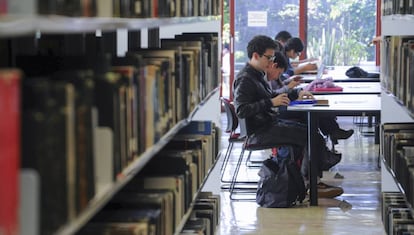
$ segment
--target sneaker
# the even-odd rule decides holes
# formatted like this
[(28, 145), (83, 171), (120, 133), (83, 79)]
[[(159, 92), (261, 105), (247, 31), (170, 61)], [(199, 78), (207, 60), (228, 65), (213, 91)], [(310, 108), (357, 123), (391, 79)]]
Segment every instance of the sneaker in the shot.
[(340, 139), (347, 139), (353, 135), (354, 131), (353, 129), (345, 130), (339, 128), (331, 133), (330, 136), (331, 140), (334, 141)]
[(321, 182), (317, 184), (318, 190), (318, 197), (321, 198), (333, 198), (339, 196), (344, 192), (342, 188), (340, 187), (328, 185), (324, 183)]

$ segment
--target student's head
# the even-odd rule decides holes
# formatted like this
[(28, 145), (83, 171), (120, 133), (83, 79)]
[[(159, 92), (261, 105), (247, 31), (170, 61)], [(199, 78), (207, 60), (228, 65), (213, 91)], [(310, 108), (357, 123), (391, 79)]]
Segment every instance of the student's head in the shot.
[(275, 40), (281, 42), (279, 43), (285, 44), (288, 40), (288, 39), (292, 38), (292, 35), (287, 31), (283, 30), (281, 31), (280, 31), (276, 34), (275, 39)]
[(269, 80), (277, 80), (280, 76), (280, 75), (284, 73), (287, 68), (288, 64), (287, 59), (283, 53), (278, 51), (276, 51), (274, 55), (273, 63), (268, 67), (266, 71), (268, 81)]
[(275, 40), (276, 46), (276, 51), (279, 51), (284, 53), (284, 45), (280, 42)]
[(292, 37), (294, 38), (290, 38), (286, 43), (284, 48), (285, 50), (286, 56), (292, 59), (293, 59), (299, 56), (304, 49), (304, 45), (301, 39), (297, 37)]
[(275, 42), (272, 38), (269, 37), (264, 35), (259, 35), (254, 37), (254, 38), (250, 40), (247, 46), (247, 50), (248, 58), (250, 59), (249, 63), (255, 68), (260, 71), (265, 71), (268, 66), (272, 63), (274, 54), (277, 46)]

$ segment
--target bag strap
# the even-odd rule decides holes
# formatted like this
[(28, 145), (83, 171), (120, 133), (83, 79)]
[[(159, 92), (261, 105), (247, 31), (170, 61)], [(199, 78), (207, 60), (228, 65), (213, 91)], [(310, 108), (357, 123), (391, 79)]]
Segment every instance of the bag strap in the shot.
[[(306, 195), (306, 190), (302, 176), (299, 169), (299, 174), (290, 174), (292, 175), (294, 180), (296, 184), (297, 186), (298, 184), (299, 190), (298, 201), (301, 202), (305, 199)], [(293, 146), (289, 146), (289, 149), (292, 163), (295, 164), (296, 164), (294, 156)]]

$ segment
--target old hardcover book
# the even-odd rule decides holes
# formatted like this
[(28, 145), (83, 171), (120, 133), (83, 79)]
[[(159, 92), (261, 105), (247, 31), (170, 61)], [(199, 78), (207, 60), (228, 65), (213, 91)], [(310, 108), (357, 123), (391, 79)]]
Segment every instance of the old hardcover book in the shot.
[(210, 222), (208, 219), (204, 218), (189, 218), (191, 219), (187, 220), (181, 232), (182, 234), (184, 233), (185, 234), (189, 232), (191, 232), (195, 234), (201, 234), (205, 235), (207, 234), (211, 234), (210, 227)]
[(180, 150), (176, 151), (163, 151), (157, 154), (144, 168), (140, 173), (150, 176), (157, 175), (182, 175), (184, 178), (184, 210), (186, 211), (190, 208), (190, 204), (193, 200), (197, 188), (194, 188), (194, 183), (196, 183), (198, 175), (197, 168), (193, 161), (193, 155), (188, 151), (183, 151)]
[(120, 107), (126, 105), (122, 103), (122, 89), (125, 85), (121, 79), (122, 78), (119, 74), (110, 72), (97, 76), (95, 83), (95, 95), (94, 99), (98, 112), (98, 126), (102, 126), (111, 128), (113, 132), (113, 138), (114, 142), (113, 149), (113, 167), (114, 165), (113, 173), (115, 177), (122, 171), (122, 167), (126, 160), (126, 153), (122, 147), (124, 143), (120, 141), (125, 134), (125, 128), (120, 128), (124, 123), (121, 119), (121, 112), (126, 111)]
[(19, 230), (18, 216), (19, 204), (19, 177), (21, 140), (20, 135), (21, 126), (20, 122), (21, 116), (20, 97), (22, 73), (17, 69), (0, 69), (0, 156), (0, 229), (6, 234), (17, 234)]
[(186, 110), (191, 111), (191, 107), (196, 103), (198, 104), (201, 99), (201, 88), (202, 86), (201, 81), (205, 75), (205, 71), (203, 68), (203, 48), (201, 42), (190, 42), (186, 40), (170, 39), (161, 39), (161, 44), (163, 48), (167, 48), (174, 49), (180, 51), (182, 59), (182, 64), (181, 68), (183, 75), (179, 79), (180, 90), (183, 92), (183, 96), (188, 101), (184, 103)]
[[(128, 97), (127, 102), (130, 107), (130, 114), (131, 115), (127, 114), (127, 119), (129, 119), (130, 124), (131, 128), (129, 129), (132, 140), (129, 146), (133, 149), (128, 150), (133, 153), (134, 156), (143, 152), (144, 143), (144, 138), (139, 138), (140, 130), (145, 128), (144, 118), (142, 118), (141, 111), (142, 106), (144, 105), (145, 93), (139, 89), (145, 90), (141, 88), (145, 85), (144, 81), (145, 63), (141, 55), (131, 53), (123, 57), (113, 57), (112, 62), (113, 70), (120, 72), (126, 76), (129, 82)], [(132, 142), (136, 142), (135, 144)]]
[(176, 72), (176, 69), (178, 65), (177, 57), (177, 51), (173, 50), (162, 49), (156, 48), (147, 48), (149, 49), (135, 48), (126, 54), (138, 54), (142, 56), (146, 63), (158, 66), (160, 69), (160, 76), (158, 77), (157, 84), (158, 89), (156, 94), (158, 98), (159, 108), (158, 113), (159, 112), (161, 126), (165, 126), (167, 121), (171, 120), (172, 124), (168, 125), (174, 125), (177, 121), (178, 120), (182, 120), (177, 118), (176, 110), (181, 107), (178, 106), (178, 100), (177, 96), (179, 95), (179, 87), (176, 79), (182, 75)]
[(113, 135), (113, 130), (108, 127), (102, 127), (96, 126), (94, 129), (94, 138), (93, 136), (94, 144), (94, 168), (95, 176), (94, 174), (95, 187), (95, 191), (97, 195), (101, 195), (101, 193), (106, 191), (110, 187), (114, 181), (115, 177), (114, 172), (114, 161), (113, 148), (114, 144)]
[(81, 235), (88, 235), (92, 234), (99, 235), (111, 234), (130, 235), (155, 235), (155, 233), (151, 233), (150, 228), (150, 224), (146, 221), (141, 221), (137, 222), (97, 222), (89, 223), (76, 234)]
[(33, 168), (39, 172), (41, 184), (41, 200), (40, 204), (41, 212), (41, 234), (52, 234), (60, 226), (76, 217), (76, 172), (74, 122), (74, 105), (75, 101), (73, 84), (63, 81), (52, 81), (46, 78), (32, 78), (24, 81), (23, 86), (23, 96), (22, 167)]
[(185, 198), (184, 193), (184, 177), (181, 175), (156, 176), (142, 176), (140, 173), (137, 177), (132, 180), (131, 184), (133, 184), (135, 188), (150, 189), (162, 189), (166, 190), (166, 189), (174, 191), (174, 228), (178, 226), (184, 214), (184, 202)]
[(163, 190), (143, 190), (140, 192), (122, 192), (115, 196), (105, 208), (106, 209), (160, 209), (161, 214), (160, 216), (161, 222), (160, 222), (162, 234), (168, 235), (172, 235), (174, 231), (174, 225), (173, 221), (174, 217), (173, 204), (174, 203), (172, 193), (171, 191)]
[(91, 221), (93, 223), (113, 222), (122, 223), (148, 223), (149, 227), (148, 232), (150, 234), (158, 235), (162, 235), (162, 230), (158, 229), (161, 228), (160, 224), (161, 218), (160, 220), (161, 212), (159, 209), (123, 209), (115, 210), (109, 209), (107, 210), (103, 210), (93, 217)]
[(75, 154), (76, 162), (76, 188), (77, 210), (81, 211), (86, 208), (89, 202), (95, 195), (94, 166), (93, 132), (92, 119), (92, 111), (94, 100), (94, 76), (92, 70), (67, 70), (65, 71), (59, 71), (53, 75), (53, 80), (62, 80), (67, 81), (74, 85), (75, 105), (74, 109), (75, 129), (75, 140), (76, 150)]
[(129, 163), (135, 159), (138, 155), (140, 153), (139, 148), (139, 139), (138, 135), (139, 131), (139, 120), (141, 115), (139, 115), (139, 78), (140, 74), (139, 72), (142, 67), (142, 58), (136, 55), (131, 55), (124, 57), (114, 57), (112, 60), (112, 71), (119, 73), (124, 76), (128, 84), (126, 92), (126, 138), (127, 158)]

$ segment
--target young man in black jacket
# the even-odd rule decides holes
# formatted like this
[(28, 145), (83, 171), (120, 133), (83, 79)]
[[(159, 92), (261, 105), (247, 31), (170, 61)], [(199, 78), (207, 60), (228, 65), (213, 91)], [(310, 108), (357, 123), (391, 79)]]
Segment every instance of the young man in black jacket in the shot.
[[(289, 145), (294, 146), (294, 149), (305, 149), (307, 141), (307, 129), (302, 124), (291, 121), (287, 121), (290, 125), (285, 125), (281, 130), (280, 123), (286, 121), (278, 118), (278, 114), (277, 107), (287, 106), (291, 100), (301, 98), (297, 92), (283, 93), (281, 94), (273, 93), (268, 82), (264, 79), (265, 72), (273, 66), (282, 72), (287, 68), (278, 68), (278, 65), (274, 63), (275, 59), (275, 50), (277, 46), (274, 40), (267, 36), (262, 35), (258, 35), (248, 43), (247, 50), (249, 61), (242, 70), (238, 73), (233, 85), (234, 95), (234, 101), (236, 112), (239, 118), (245, 119), (247, 128), (247, 135), (253, 134), (259, 137), (263, 137), (259, 142), (265, 144), (278, 143), (282, 143), (281, 145)], [(343, 193), (342, 188), (329, 186), (320, 182), (318, 190), (318, 195), (322, 197), (336, 197)], [(318, 156), (312, 156), (312, 160), (318, 165)]]

